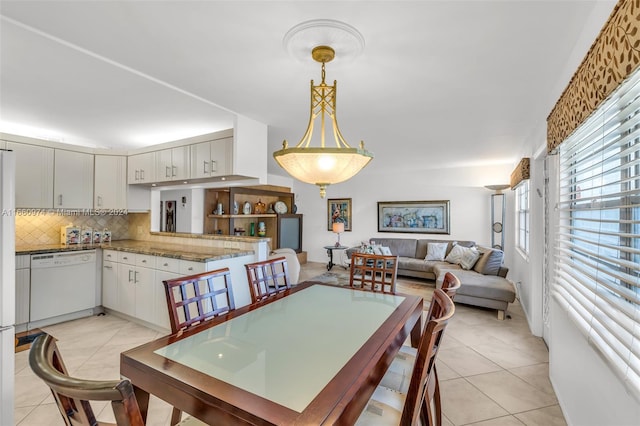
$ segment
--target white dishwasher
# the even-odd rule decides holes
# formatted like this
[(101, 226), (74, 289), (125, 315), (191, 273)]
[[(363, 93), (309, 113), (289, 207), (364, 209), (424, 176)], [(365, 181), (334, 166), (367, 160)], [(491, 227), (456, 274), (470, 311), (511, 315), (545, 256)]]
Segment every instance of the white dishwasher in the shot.
[[(31, 255), (31, 285), (30, 308), (30, 322), (40, 321), (39, 325), (49, 324), (73, 319), (63, 316), (95, 308), (96, 280), (96, 251), (92, 250)], [(86, 311), (85, 314), (76, 317), (92, 315)]]

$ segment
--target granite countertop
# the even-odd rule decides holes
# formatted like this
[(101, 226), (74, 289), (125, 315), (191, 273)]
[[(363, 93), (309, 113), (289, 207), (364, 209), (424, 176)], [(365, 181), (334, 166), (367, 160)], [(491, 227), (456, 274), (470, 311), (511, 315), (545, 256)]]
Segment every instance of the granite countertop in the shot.
[(254, 254), (253, 250), (234, 249), (214, 247), (203, 247), (190, 245), (165, 243), (133, 240), (120, 240), (104, 244), (82, 245), (77, 244), (71, 245), (58, 244), (48, 245), (24, 245), (16, 246), (16, 255), (25, 255), (73, 251), (92, 250), (97, 248), (114, 250), (180, 259), (201, 262), (213, 261)]

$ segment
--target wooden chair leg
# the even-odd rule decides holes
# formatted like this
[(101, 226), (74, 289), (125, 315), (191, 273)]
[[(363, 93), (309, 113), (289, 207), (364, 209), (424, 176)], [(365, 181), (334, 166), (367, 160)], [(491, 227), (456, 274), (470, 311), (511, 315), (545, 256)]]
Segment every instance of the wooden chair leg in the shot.
[(182, 413), (181, 410), (177, 409), (178, 408), (173, 408), (171, 418), (170, 425), (172, 425), (173, 426), (178, 424), (181, 420)]

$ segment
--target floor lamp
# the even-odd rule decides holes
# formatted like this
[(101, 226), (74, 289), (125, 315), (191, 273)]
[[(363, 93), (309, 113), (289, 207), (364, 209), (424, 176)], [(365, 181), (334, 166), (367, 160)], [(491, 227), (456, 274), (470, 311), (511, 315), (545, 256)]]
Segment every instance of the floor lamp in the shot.
[(491, 196), (491, 247), (501, 250), (504, 250), (504, 231), (505, 209), (505, 194), (502, 193), (502, 190), (509, 188), (510, 184), (501, 184), (497, 185), (488, 185), (484, 187), (495, 192)]

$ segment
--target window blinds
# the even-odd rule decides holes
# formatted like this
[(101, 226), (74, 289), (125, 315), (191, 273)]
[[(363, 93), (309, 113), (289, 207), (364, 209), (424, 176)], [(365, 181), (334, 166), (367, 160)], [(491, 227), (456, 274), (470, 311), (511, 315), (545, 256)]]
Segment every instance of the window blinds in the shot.
[(560, 145), (559, 194), (559, 226), (553, 296), (566, 311), (591, 344), (599, 351), (607, 363), (635, 398), (640, 401), (640, 145), (640, 72), (635, 72), (569, 137)]

